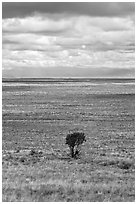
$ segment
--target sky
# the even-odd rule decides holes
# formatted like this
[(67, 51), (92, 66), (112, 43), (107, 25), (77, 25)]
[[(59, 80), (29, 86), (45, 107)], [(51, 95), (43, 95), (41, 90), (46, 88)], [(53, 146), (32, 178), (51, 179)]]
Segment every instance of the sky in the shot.
[(2, 76), (5, 77), (135, 77), (135, 4), (130, 2), (59, 2), (2, 2)]

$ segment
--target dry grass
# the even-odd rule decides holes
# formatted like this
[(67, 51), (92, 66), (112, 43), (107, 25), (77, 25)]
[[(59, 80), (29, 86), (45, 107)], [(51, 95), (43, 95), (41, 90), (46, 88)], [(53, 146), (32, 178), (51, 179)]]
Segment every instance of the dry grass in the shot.
[[(118, 86), (110, 85), (106, 87), (106, 85), (94, 86), (80, 83), (76, 84), (55, 84), (46, 84), (42, 86), (3, 86), (3, 133), (2, 137), (3, 143), (2, 177), (3, 193), (2, 200), (8, 202), (25, 201), (29, 202), (34, 201), (48, 201), (97, 202), (114, 201), (119, 202), (124, 201), (129, 202), (135, 200), (135, 164), (134, 160), (135, 156), (135, 126), (134, 121), (135, 115), (134, 104), (135, 106), (134, 91), (134, 87), (130, 87), (122, 85)], [(65, 144), (65, 139), (70, 130), (79, 131), (83, 131), (86, 136), (86, 142), (82, 147), (82, 153), (79, 159), (71, 159), (69, 155), (69, 150)]]
[[(56, 151), (54, 152), (40, 152), (29, 150), (31, 151), (9, 152), (5, 152), (3, 159), (3, 166), (5, 171), (3, 171), (3, 201), (13, 202), (18, 201), (35, 201), (39, 202), (48, 201), (105, 201), (126, 201), (128, 196), (129, 201), (134, 201), (134, 161), (123, 159), (114, 160), (113, 158), (101, 159), (101, 161), (96, 159), (92, 163), (87, 160), (81, 159), (75, 160), (66, 155), (64, 159), (58, 155)], [(123, 167), (123, 163), (129, 167), (127, 168)]]

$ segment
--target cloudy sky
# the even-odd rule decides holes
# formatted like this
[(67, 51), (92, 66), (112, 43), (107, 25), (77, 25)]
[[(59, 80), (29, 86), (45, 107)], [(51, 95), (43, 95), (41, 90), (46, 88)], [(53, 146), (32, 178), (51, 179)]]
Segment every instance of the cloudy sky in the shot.
[(2, 31), (3, 33), (2, 38), (3, 42), (2, 63), (3, 69), (2, 73), (3, 77), (134, 77), (135, 67), (135, 35), (134, 31), (135, 27), (135, 19), (134, 3), (123, 3), (110, 2), (104, 3), (94, 2), (45, 2), (41, 3), (31, 2), (4, 2), (2, 5)]

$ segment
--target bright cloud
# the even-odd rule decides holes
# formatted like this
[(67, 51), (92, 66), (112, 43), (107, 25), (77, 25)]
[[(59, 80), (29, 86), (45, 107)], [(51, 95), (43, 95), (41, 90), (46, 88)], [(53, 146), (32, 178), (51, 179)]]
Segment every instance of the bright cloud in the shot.
[(21, 33), (32, 32), (49, 32), (47, 31), (56, 32), (60, 32), (65, 30), (66, 29), (71, 28), (71, 22), (67, 20), (61, 19), (60, 18), (59, 22), (55, 20), (47, 18), (48, 17), (44, 18), (43, 16), (36, 16), (32, 17), (20, 18), (4, 19), (3, 22), (3, 31), (6, 32), (17, 32)]

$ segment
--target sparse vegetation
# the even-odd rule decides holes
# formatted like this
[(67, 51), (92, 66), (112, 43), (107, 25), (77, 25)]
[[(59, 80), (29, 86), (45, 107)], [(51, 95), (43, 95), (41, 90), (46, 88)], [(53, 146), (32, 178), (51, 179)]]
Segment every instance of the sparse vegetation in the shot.
[[(32, 86), (29, 80), (24, 87), (18, 80), (18, 84), (13, 84), (4, 85), (3, 94), (2, 143), (3, 147), (2, 156), (2, 198), (3, 202), (131, 202), (135, 201), (135, 119), (135, 104), (134, 85), (114, 85), (108, 82), (110, 85), (91, 85), (89, 81), (86, 83), (47, 83), (43, 82), (39, 87), (34, 81)], [(65, 145), (66, 137), (70, 130), (74, 130), (74, 132), (84, 132), (87, 142), (83, 143), (82, 153), (78, 159), (71, 158)]]

